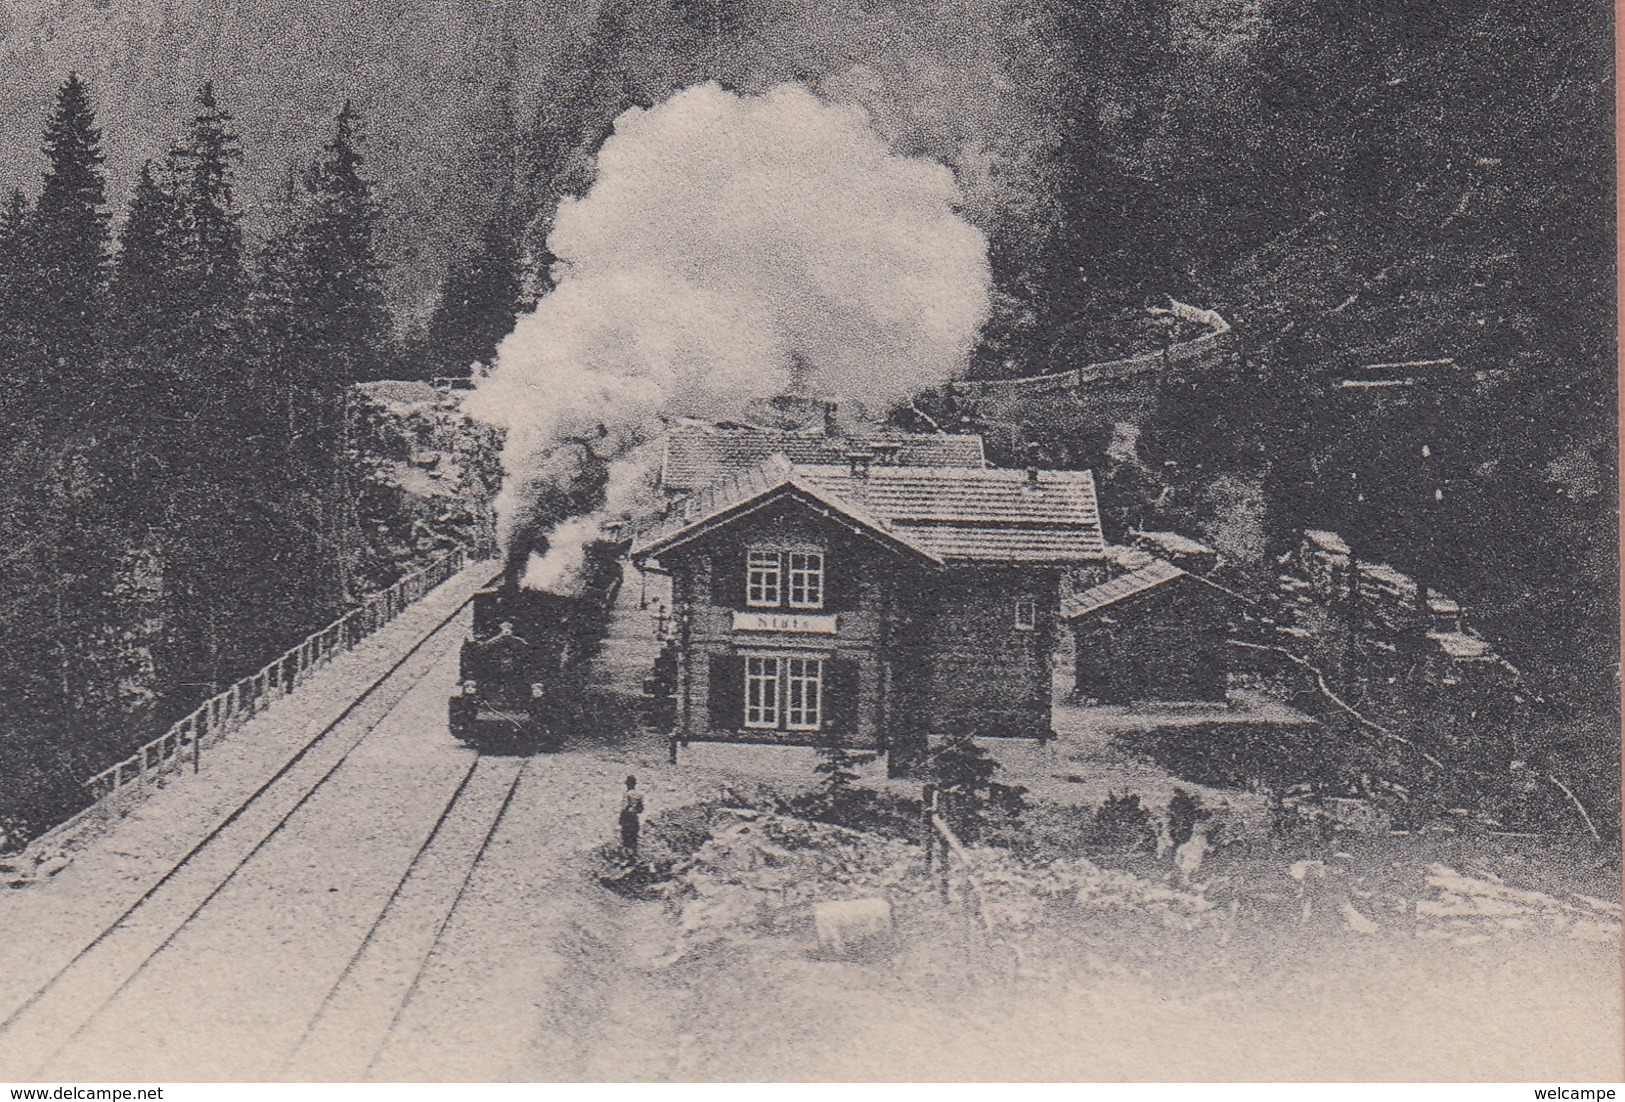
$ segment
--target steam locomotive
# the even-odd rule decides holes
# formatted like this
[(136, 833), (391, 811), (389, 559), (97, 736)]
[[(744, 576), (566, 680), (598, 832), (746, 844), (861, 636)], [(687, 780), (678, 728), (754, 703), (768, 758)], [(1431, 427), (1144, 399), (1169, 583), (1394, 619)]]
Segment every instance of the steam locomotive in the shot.
[(574, 719), (572, 705), (582, 697), (578, 690), (586, 663), (599, 651), (622, 580), (620, 557), (626, 545), (599, 540), (586, 547), (582, 595), (570, 597), (520, 587), (525, 555), (512, 555), (500, 580), (474, 596), (472, 632), (461, 646), (458, 690), (449, 701), (450, 732), (463, 744), (487, 751), (523, 752), (561, 748)]

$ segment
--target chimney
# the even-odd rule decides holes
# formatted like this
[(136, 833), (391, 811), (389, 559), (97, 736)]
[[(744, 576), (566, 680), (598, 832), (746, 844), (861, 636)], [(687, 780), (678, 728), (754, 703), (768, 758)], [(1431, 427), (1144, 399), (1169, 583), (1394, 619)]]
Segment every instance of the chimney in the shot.
[(508, 552), (501, 578), (501, 587), (508, 592), (516, 592), (519, 588), (529, 556), (529, 540), (522, 540), (514, 543)]
[(1040, 488), (1039, 475), (1039, 468), (1035, 466), (1028, 466), (1026, 469), (1026, 488), (1036, 490)]
[(838, 404), (832, 402), (824, 403), (823, 420), (823, 433), (826, 438), (833, 439), (841, 436), (837, 419)]

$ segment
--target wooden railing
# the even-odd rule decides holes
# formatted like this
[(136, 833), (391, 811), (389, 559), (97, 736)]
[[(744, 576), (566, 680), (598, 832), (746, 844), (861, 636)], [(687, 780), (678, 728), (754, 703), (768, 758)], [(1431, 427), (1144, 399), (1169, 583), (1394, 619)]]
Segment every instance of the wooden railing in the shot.
[(996, 399), (1078, 389), (1096, 383), (1131, 378), (1144, 373), (1199, 363), (1221, 345), (1220, 339), (1232, 332), (1232, 325), (1216, 311), (1201, 309), (1170, 298), (1170, 307), (1156, 311), (1188, 323), (1206, 326), (1208, 331), (1194, 338), (1158, 349), (1111, 361), (1097, 362), (1021, 378), (962, 380), (953, 384), (958, 392), (973, 399)]
[(981, 883), (972, 857), (950, 826), (947, 817), (952, 811), (952, 796), (933, 784), (925, 784), (922, 793), (922, 832), (927, 876), (935, 874), (942, 902), (950, 903), (951, 858), (957, 860), (974, 906), (975, 920), (970, 920), (967, 932), (967, 950), (974, 954), (973, 944), (979, 941), (985, 951), (994, 950), (985, 960), (998, 960), (997, 949), (1008, 954), (1008, 976), (1018, 978), (1030, 974), (1026, 953), (1016, 937), (1003, 935), (997, 927), (985, 888)]
[(260, 669), (207, 700), (157, 738), (140, 747), (135, 753), (84, 782), (93, 803), (162, 769), (188, 754), (195, 772), (199, 767), (203, 739), (225, 734), (292, 691), (323, 666), (393, 620), (407, 608), (467, 567), (468, 550), (460, 545), (382, 591), (364, 597), (356, 607), (326, 627), (314, 633)]

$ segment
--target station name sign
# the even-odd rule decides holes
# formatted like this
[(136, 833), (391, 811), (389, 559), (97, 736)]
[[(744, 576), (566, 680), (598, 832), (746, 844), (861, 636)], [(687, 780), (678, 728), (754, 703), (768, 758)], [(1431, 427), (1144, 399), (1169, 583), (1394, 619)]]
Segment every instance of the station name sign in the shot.
[(837, 618), (835, 614), (806, 614), (746, 612), (734, 611), (733, 616), (733, 630), (744, 632), (765, 632), (834, 635), (837, 631)]

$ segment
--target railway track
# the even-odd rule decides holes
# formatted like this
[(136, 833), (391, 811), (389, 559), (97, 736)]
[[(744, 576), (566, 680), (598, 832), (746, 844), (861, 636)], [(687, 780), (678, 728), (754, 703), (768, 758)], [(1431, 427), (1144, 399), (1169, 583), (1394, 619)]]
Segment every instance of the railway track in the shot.
[[(290, 759), (197, 842), (0, 1023), (0, 1072), (37, 1077), (66, 1063), (71, 1071), (75, 1050), (123, 998), (165, 961), (178, 939), (202, 925), (228, 888), (250, 879), (257, 858), (292, 834), (324, 829), (299, 813), (348, 781), (345, 766), (366, 748), (378, 729), (449, 652), (446, 635), (472, 598), (461, 601), (347, 705), (338, 717), (315, 732)], [(455, 762), (454, 784), (429, 829), (341, 971), (311, 1015), (287, 1061), (313, 1067), (334, 1050), (333, 1038), (354, 1027), (362, 1003), (376, 1017), (377, 999), (356, 999), (395, 969), (379, 967), (420, 946), (423, 954), (409, 974), (417, 979), (511, 799), (523, 770), (522, 761), (466, 757)], [(408, 985), (386, 1016), (385, 1032), (412, 994)], [(448, 899), (440, 885), (449, 878), (458, 888)], [(432, 932), (424, 942), (424, 915)]]
[(341, 974), (330, 989), (282, 1067), (281, 1079), (348, 1081), (366, 1078), (411, 1001), (471, 880), (512, 801), (524, 772), (525, 760), (480, 757), (468, 773)]

